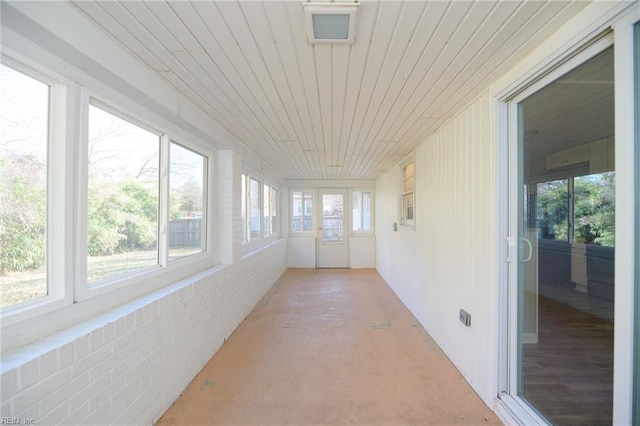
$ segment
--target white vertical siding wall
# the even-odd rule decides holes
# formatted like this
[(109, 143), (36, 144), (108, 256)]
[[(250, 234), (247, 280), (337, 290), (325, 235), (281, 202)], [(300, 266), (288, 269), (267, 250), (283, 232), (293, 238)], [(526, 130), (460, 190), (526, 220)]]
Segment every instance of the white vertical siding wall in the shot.
[(353, 269), (370, 268), (375, 268), (375, 236), (358, 236), (349, 238), (349, 267)]
[(290, 268), (316, 268), (316, 238), (304, 236), (299, 237), (290, 235), (287, 241), (287, 266)]
[[(376, 197), (377, 267), (381, 275), (452, 360), (488, 405), (492, 405), (495, 396), (494, 371), (486, 366), (493, 362), (492, 348), (495, 344), (496, 317), (494, 311), (497, 294), (497, 273), (496, 164), (497, 150), (495, 138), (491, 138), (490, 97), (484, 94), (415, 150), (415, 230), (399, 227), (398, 232), (393, 232), (393, 223), (398, 221), (399, 170), (392, 170), (378, 180)], [(458, 319), (460, 308), (468, 311), (472, 317), (471, 327), (467, 328)]]

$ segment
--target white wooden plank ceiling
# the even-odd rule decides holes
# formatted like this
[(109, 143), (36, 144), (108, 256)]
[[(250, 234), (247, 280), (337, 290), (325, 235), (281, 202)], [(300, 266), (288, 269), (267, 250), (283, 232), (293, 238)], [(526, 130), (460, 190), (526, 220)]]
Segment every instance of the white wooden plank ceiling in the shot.
[(492, 81), (587, 4), (583, 1), (361, 1), (356, 45), (314, 45), (307, 43), (300, 1), (273, 0), (261, 1), (138, 1), (81, 1), (73, 2), (101, 28), (188, 98), (197, 104), (271, 166), (291, 180), (373, 180), (393, 166), (462, 107), (479, 95)]

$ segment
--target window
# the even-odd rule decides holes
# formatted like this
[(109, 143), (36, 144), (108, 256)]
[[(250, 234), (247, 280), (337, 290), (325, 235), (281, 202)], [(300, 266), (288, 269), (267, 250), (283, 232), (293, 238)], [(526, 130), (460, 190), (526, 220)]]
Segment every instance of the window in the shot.
[(413, 226), (414, 222), (414, 163), (412, 161), (402, 166), (401, 187), (401, 216), (400, 221), (401, 225)]
[(271, 210), (270, 212), (271, 190), (271, 186), (264, 184), (263, 187), (263, 236), (265, 237), (269, 236), (271, 232), (270, 216)]
[(243, 173), (241, 179), (241, 218), (243, 226), (242, 227), (242, 242), (248, 242), (248, 235), (247, 231), (248, 227), (247, 214), (247, 176)]
[(204, 181), (207, 167), (207, 158), (176, 143), (172, 142), (170, 146), (170, 172), (169, 176), (170, 188), (169, 203), (169, 256), (170, 260), (202, 252), (206, 249), (206, 229), (203, 225), (203, 217), (206, 217), (206, 197)]
[[(87, 284), (103, 283), (107, 280), (120, 279), (133, 273), (167, 266), (167, 262), (186, 257), (206, 251), (206, 195), (207, 157), (138, 124), (96, 101), (91, 101), (101, 106), (89, 104), (87, 150), (87, 168), (88, 172), (86, 245), (87, 267)], [(162, 180), (160, 171), (163, 167), (168, 169), (168, 194), (162, 194)], [(168, 157), (162, 160), (163, 144), (168, 144)]]
[(250, 211), (249, 224), (249, 240), (257, 239), (261, 234), (261, 203), (260, 182), (250, 177), (249, 182), (249, 207)]
[(601, 245), (611, 247), (615, 246), (615, 171), (593, 174), (574, 178), (573, 201), (573, 208), (574, 216), (573, 225), (574, 241), (580, 243)]
[(241, 188), (242, 195), (241, 210), (241, 217), (243, 225), (242, 238), (243, 236), (243, 243), (248, 243), (278, 235), (278, 190), (271, 185), (262, 182), (256, 177), (247, 174), (243, 174)]
[(539, 239), (569, 241), (569, 234), (568, 219), (569, 215), (568, 192), (568, 179), (562, 179), (537, 184), (537, 204), (536, 209)]
[(538, 182), (536, 197), (536, 219), (539, 239), (552, 240), (574, 243), (591, 244), (614, 247), (615, 205), (614, 201), (615, 183), (615, 171), (610, 171), (539, 183)]
[(88, 195), (87, 218), (87, 283), (92, 283), (125, 274), (138, 269), (159, 264), (158, 252), (159, 168), (160, 137), (90, 104), (88, 130)]
[(271, 205), (270, 203), (271, 211), (270, 215), (271, 219), (271, 233), (276, 235), (279, 231), (278, 204), (278, 190), (272, 187), (271, 190)]
[(264, 237), (278, 233), (278, 190), (266, 184), (263, 187), (263, 198), (264, 202), (263, 211), (264, 222), (263, 220)]
[[(213, 265), (216, 253), (203, 254), (213, 246), (211, 233), (207, 227), (211, 210), (207, 196), (207, 180), (214, 155), (187, 143), (173, 142), (169, 136), (98, 100), (85, 95), (77, 97), (66, 96), (69, 86), (79, 89), (74, 82), (60, 83), (46, 76), (33, 78), (38, 73), (7, 59), (0, 66), (0, 308), (4, 327), (104, 294), (105, 306), (114, 306), (124, 298), (134, 297)], [(74, 128), (84, 128), (80, 143), (75, 143), (72, 133)], [(112, 290), (128, 286), (126, 296)], [(81, 310), (68, 310), (70, 317), (76, 317)]]
[(297, 232), (312, 231), (312, 192), (308, 191), (292, 191), (292, 231)]
[(47, 207), (48, 192), (47, 187), (49, 136), (49, 86), (4, 65), (0, 66), (0, 307), (9, 307), (48, 295), (47, 270), (47, 224), (48, 220)]
[(345, 194), (341, 193), (321, 193), (322, 213), (321, 217), (322, 227), (322, 243), (343, 243), (345, 238), (344, 227), (344, 214)]
[(352, 231), (357, 232), (372, 232), (372, 191), (360, 191), (354, 190), (352, 193)]

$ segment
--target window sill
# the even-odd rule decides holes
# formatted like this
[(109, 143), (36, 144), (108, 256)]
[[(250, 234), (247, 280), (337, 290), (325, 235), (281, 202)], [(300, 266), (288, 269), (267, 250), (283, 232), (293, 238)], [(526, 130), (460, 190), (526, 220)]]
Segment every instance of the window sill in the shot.
[(279, 243), (284, 239), (279, 236), (275, 237), (269, 237), (268, 239), (261, 241), (252, 246), (248, 245), (243, 247), (243, 253), (241, 259), (245, 259), (250, 257), (258, 253)]
[(75, 327), (86, 322), (91, 324), (98, 319), (112, 311), (119, 311), (125, 307), (140, 300), (145, 300), (155, 294), (164, 294), (171, 291), (175, 286), (186, 285), (204, 275), (214, 273), (226, 267), (225, 265), (213, 265), (210, 260), (200, 256), (193, 259), (187, 259), (171, 268), (158, 269), (137, 277), (129, 277), (121, 282), (125, 284), (119, 287), (105, 287), (100, 289), (101, 293), (88, 294), (86, 298), (74, 303), (68, 301), (63, 305), (59, 305), (59, 300), (48, 305), (56, 308), (44, 312), (33, 310), (22, 313), (30, 315), (19, 315), (2, 318), (2, 349), (3, 353), (12, 349), (32, 343), (48, 336), (56, 334), (62, 330)]
[(153, 304), (170, 295), (175, 294), (179, 298), (185, 288), (194, 285), (208, 276), (220, 273), (230, 265), (217, 265), (187, 277), (175, 283), (136, 298), (128, 302), (91, 317), (70, 322), (43, 338), (29, 339), (30, 343), (24, 343), (12, 342), (10, 336), (3, 335), (2, 367), (0, 373), (13, 369), (56, 349), (60, 348), (109, 324), (126, 318), (134, 315)]

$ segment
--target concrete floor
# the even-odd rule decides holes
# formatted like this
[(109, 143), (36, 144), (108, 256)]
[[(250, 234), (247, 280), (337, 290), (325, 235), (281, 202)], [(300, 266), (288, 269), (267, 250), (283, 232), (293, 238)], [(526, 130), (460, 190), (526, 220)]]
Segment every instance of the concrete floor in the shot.
[(163, 416), (157, 424), (282, 424), (305, 425), (382, 424), (395, 425), (406, 424), (433, 425), (444, 424), (477, 425), (501, 424), (497, 417), (487, 408), (440, 349), (374, 270), (327, 270), (291, 269), (286, 272)]

